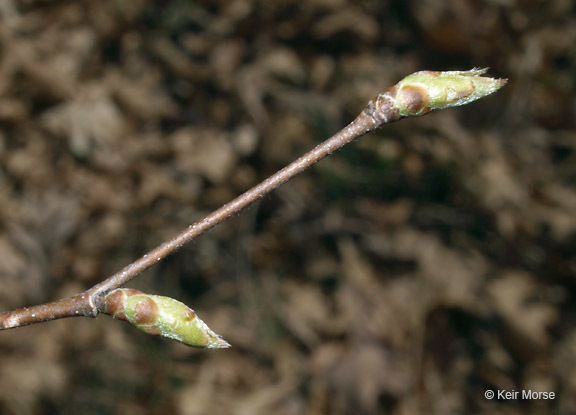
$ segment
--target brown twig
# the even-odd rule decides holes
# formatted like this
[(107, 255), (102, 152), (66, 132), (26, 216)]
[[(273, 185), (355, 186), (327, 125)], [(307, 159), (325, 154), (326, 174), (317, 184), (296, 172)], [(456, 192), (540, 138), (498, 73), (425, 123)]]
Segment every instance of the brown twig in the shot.
[(14, 328), (27, 325), (67, 317), (74, 317), (79, 316), (94, 317), (99, 313), (93, 304), (93, 300), (88, 291), (84, 293), (71, 297), (44, 304), (28, 307), (7, 312), (0, 314), (0, 329), (5, 329)]
[(405, 78), (396, 85), (370, 101), (366, 107), (355, 120), (339, 132), (273, 175), (191, 226), (170, 240), (163, 243), (123, 269), (85, 292), (69, 298), (41, 305), (0, 313), (0, 330), (7, 329), (60, 318), (81, 316), (92, 317), (105, 312), (106, 294), (122, 286), (141, 273), (213, 227), (242, 210), (292, 178), (348, 143), (384, 124), (396, 121), (405, 116), (416, 116), (425, 114), (432, 110), (465, 104), (494, 92), (504, 84), (505, 80), (480, 77), (484, 70), (474, 70), (463, 72), (435, 72), (425, 71), (416, 73)]

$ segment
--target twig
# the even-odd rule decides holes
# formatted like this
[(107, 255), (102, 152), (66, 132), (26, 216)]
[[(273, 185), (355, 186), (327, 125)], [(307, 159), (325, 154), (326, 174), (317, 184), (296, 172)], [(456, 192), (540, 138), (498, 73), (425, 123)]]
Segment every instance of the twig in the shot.
[(242, 210), (330, 154), (368, 132), (386, 124), (408, 116), (416, 116), (423, 115), (433, 110), (467, 104), (494, 92), (505, 84), (507, 80), (480, 77), (486, 70), (475, 69), (470, 71), (446, 72), (423, 71), (412, 74), (372, 100), (354, 121), (336, 134), (273, 175), (191, 226), (170, 240), (163, 243), (123, 269), (85, 292), (69, 298), (45, 304), (2, 313), (0, 315), (0, 330), (7, 329), (60, 318), (81, 316), (94, 317), (100, 313), (115, 314), (106, 309), (109, 294), (200, 235)]

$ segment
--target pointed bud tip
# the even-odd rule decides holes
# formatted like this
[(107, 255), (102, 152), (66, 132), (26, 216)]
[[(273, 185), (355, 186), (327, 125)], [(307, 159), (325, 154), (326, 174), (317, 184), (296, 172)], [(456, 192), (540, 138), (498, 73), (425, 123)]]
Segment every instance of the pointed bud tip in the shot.
[(231, 346), (230, 344), (221, 337), (219, 335), (215, 335), (206, 346), (206, 348), (213, 349), (219, 349), (230, 348)]
[(498, 89), (502, 87), (507, 84), (508, 80), (507, 78), (496, 78), (495, 81), (496, 81), (498, 85)]

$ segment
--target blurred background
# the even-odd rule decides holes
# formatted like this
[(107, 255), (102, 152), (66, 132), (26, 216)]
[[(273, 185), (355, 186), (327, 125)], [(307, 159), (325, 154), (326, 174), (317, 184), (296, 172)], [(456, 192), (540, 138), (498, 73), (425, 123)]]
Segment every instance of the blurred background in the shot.
[[(349, 123), (370, 99), (413, 71), (491, 68), (489, 75), (511, 79), (503, 90), (474, 104), (392, 124), (353, 143), (151, 269), (130, 286), (184, 301), (234, 347), (218, 351), (197, 350), (164, 339), (147, 336), (107, 316), (62, 320), (0, 333), (0, 414), (346, 415), (351, 414), (571, 414), (576, 412), (575, 248), (576, 244), (576, 48), (576, 4), (569, 0), (311, 0), (305, 1), (5, 0), (0, 5), (0, 309), (6, 310), (53, 300), (85, 290), (295, 159)], [(483, 394), (487, 389), (555, 392), (555, 400), (487, 400)]]

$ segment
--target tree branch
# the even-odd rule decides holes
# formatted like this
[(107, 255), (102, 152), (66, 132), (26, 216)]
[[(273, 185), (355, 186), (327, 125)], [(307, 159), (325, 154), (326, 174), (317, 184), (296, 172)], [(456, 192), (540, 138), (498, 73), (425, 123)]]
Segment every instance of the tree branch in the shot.
[(388, 90), (370, 101), (365, 108), (355, 120), (339, 132), (270, 177), (189, 227), (173, 238), (165, 242), (105, 280), (85, 292), (72, 297), (41, 305), (0, 313), (0, 330), (14, 328), (26, 325), (60, 318), (81, 316), (94, 317), (99, 313), (111, 314), (106, 309), (107, 295), (125, 284), (184, 245), (266, 195), (279, 186), (348, 143), (384, 124), (399, 120), (404, 117), (423, 115), (433, 110), (466, 104), (494, 92), (505, 84), (507, 80), (481, 77), (485, 70), (473, 70), (469, 71), (447, 72), (423, 71), (410, 75)]

